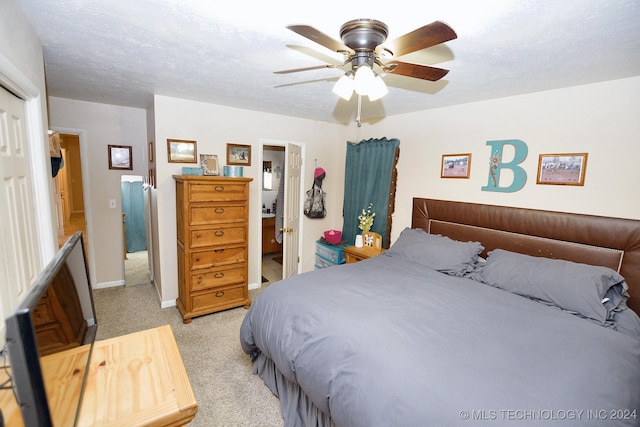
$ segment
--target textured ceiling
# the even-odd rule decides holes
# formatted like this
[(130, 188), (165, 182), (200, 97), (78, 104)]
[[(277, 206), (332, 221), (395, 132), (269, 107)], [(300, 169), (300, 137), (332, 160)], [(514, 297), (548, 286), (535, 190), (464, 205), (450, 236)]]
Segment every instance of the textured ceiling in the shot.
[(282, 75), (272, 74), (277, 70), (340, 62), (343, 57), (284, 28), (291, 24), (307, 24), (339, 40), (339, 27), (346, 21), (358, 18), (375, 18), (389, 25), (390, 40), (438, 19), (447, 23), (458, 33), (458, 39), (399, 58), (405, 61), (432, 65), (451, 70), (442, 81), (432, 82), (394, 75), (383, 75), (390, 91), (382, 100), (371, 103), (363, 99), (362, 121), (373, 121), (386, 116), (439, 107), (640, 75), (640, 0), (560, 0), (549, 2), (534, 0), (451, 0), (425, 3), (411, 0), (351, 2), (328, 0), (310, 5), (301, 0), (261, 2), (190, 0), (15, 0), (35, 29), (43, 44), (48, 90), (51, 96), (142, 108), (149, 105), (156, 94), (336, 123), (354, 122), (358, 98), (345, 103), (330, 91), (342, 72), (338, 69), (325, 69)]

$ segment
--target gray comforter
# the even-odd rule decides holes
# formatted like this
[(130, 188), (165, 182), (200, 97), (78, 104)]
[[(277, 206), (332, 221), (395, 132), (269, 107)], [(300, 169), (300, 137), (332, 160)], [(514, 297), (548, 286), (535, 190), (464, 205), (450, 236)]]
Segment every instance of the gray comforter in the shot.
[[(550, 425), (640, 425), (640, 339), (603, 327), (571, 314), (505, 291), (467, 279), (449, 276), (403, 260), (382, 255), (365, 261), (306, 273), (274, 284), (265, 289), (252, 304), (241, 327), (240, 336), (243, 349), (260, 366), (270, 360), (287, 383), (298, 384), (310, 402), (339, 426), (389, 426)], [(284, 390), (272, 380), (273, 372), (256, 368), (274, 392), (283, 398)], [(302, 407), (283, 413), (287, 425), (300, 424)], [(297, 404), (283, 401), (283, 412)]]

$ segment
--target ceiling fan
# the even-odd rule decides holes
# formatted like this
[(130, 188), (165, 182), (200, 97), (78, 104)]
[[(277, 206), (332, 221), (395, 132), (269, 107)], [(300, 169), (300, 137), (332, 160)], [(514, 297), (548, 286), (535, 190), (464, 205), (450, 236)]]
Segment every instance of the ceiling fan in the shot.
[(348, 101), (354, 91), (360, 96), (367, 95), (371, 101), (379, 99), (388, 92), (385, 84), (380, 76), (374, 71), (374, 66), (383, 72), (437, 82), (449, 72), (445, 69), (395, 60), (394, 58), (443, 43), (457, 38), (456, 33), (445, 23), (436, 21), (396, 38), (387, 45), (383, 45), (388, 35), (388, 26), (382, 22), (372, 19), (355, 19), (347, 22), (340, 27), (341, 42), (332, 38), (309, 25), (291, 25), (287, 28), (329, 49), (344, 54), (344, 61), (339, 65), (329, 64), (277, 71), (276, 74), (282, 74), (326, 68), (341, 68), (349, 63), (351, 67), (337, 82), (332, 91)]

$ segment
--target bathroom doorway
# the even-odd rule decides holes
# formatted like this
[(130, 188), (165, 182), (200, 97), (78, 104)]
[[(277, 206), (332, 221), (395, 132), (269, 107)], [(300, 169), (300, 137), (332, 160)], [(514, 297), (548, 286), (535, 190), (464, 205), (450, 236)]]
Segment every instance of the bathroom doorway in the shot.
[(262, 284), (266, 285), (282, 279), (283, 259), (283, 251), (282, 238), (278, 235), (276, 215), (278, 208), (278, 204), (283, 204), (284, 190), (283, 170), (285, 162), (285, 146), (263, 145), (263, 156), (261, 180), (262, 196)]

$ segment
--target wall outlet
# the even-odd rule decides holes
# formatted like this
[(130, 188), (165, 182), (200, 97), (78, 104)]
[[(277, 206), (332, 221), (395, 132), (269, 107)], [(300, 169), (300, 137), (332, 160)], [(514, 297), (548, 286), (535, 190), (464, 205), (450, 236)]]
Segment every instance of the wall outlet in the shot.
[(116, 200), (114, 199), (110, 199), (109, 202), (109, 207), (113, 209), (117, 208), (116, 207)]

